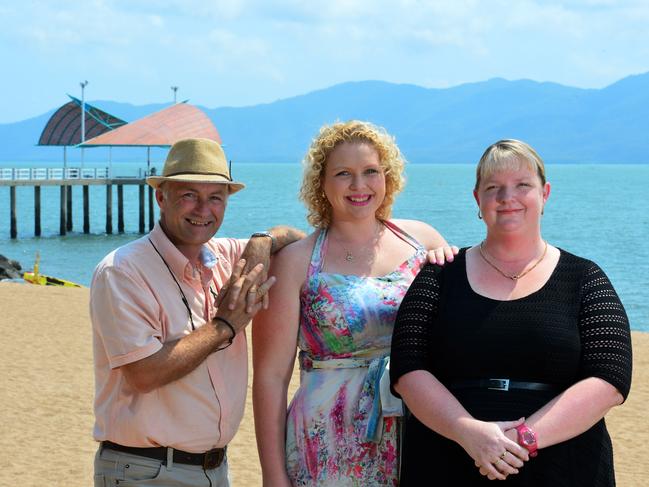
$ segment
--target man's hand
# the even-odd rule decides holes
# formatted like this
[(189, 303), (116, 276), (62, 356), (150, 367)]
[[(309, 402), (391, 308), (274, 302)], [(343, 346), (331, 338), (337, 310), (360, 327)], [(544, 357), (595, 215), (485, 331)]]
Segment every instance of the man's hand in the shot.
[[(244, 274), (250, 272), (252, 268), (259, 264), (263, 265), (261, 276), (263, 282), (267, 279), (267, 271), (270, 265), (270, 259), (273, 240), (269, 237), (254, 237), (249, 239), (248, 243), (243, 251), (241, 258), (246, 260), (246, 264), (243, 269)], [(266, 310), (268, 306), (268, 295), (266, 292), (263, 299), (263, 306)]]
[(231, 324), (236, 334), (248, 324), (252, 318), (262, 307), (264, 298), (275, 281), (274, 276), (268, 279), (264, 278), (266, 273), (263, 264), (257, 264), (248, 272), (244, 272), (246, 265), (246, 260), (242, 259), (237, 262), (230, 278), (219, 294), (217, 301), (217, 311), (216, 316), (225, 320)]
[[(287, 226), (277, 226), (270, 229), (269, 232), (272, 236), (257, 235), (250, 238), (241, 258), (247, 260), (243, 270), (244, 274), (249, 272), (258, 264), (263, 264), (263, 270), (261, 276), (262, 283), (267, 280), (267, 274), (270, 264), (270, 255), (280, 250), (285, 246), (295, 241), (305, 237), (304, 232)], [(267, 309), (269, 304), (268, 293), (263, 294), (263, 308)], [(238, 295), (232, 295), (233, 302), (237, 300)], [(255, 300), (250, 298), (251, 302)]]

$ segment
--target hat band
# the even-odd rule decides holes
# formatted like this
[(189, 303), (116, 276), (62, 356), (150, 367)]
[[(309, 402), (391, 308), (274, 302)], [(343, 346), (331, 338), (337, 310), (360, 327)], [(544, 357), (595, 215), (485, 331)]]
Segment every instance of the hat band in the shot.
[(168, 175), (163, 175), (163, 177), (170, 177), (182, 175), (203, 175), (216, 176), (220, 176), (228, 180), (228, 181), (232, 181), (231, 177), (227, 175), (222, 173), (206, 172), (176, 172), (178, 173), (166, 174)]

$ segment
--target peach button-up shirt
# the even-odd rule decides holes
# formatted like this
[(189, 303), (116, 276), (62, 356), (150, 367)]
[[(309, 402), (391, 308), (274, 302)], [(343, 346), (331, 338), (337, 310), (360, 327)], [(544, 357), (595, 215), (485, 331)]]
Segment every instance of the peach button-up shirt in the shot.
[[(243, 416), (247, 386), (247, 346), (245, 333), (239, 333), (229, 348), (213, 353), (193, 371), (180, 379), (147, 393), (138, 393), (127, 383), (120, 367), (147, 357), (159, 351), (165, 342), (178, 340), (192, 331), (189, 316), (171, 270), (188, 299), (196, 329), (203, 325), (215, 315), (214, 298), (210, 288), (217, 293), (227, 281), (246, 244), (245, 240), (214, 238), (204, 245), (217, 259), (213, 267), (203, 265), (199, 271), (193, 269), (187, 258), (172, 244), (157, 223), (150, 234), (113, 251), (97, 265), (91, 284), (90, 312), (92, 321), (95, 370), (95, 415), (94, 438), (99, 441), (107, 440), (127, 446), (142, 447), (164, 446), (191, 452), (203, 452), (216, 447), (223, 447), (231, 441)], [(167, 263), (169, 270), (153, 247), (152, 242)]]

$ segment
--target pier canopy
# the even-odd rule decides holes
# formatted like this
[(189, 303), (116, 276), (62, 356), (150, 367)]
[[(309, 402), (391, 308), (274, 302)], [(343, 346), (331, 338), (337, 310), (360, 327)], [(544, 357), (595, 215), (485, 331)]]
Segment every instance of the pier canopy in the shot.
[[(45, 146), (75, 146), (81, 143), (81, 111), (82, 101), (72, 96), (68, 95), (71, 101), (60, 107), (50, 118), (40, 136), (38, 145)], [(85, 102), (85, 138), (89, 139), (110, 131), (118, 127), (126, 125), (127, 122), (105, 112)]]
[(207, 138), (221, 143), (221, 138), (216, 128), (208, 116), (201, 109), (186, 103), (178, 103), (140, 119), (85, 141), (80, 147), (165, 147), (169, 147), (179, 140), (187, 138)]

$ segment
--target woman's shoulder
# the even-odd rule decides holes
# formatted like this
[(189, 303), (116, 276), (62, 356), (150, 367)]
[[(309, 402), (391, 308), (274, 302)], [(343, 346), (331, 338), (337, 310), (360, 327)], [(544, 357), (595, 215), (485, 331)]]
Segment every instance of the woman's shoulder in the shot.
[(389, 219), (388, 222), (400, 229), (410, 232), (425, 232), (433, 230), (434, 231), (433, 227), (423, 221), (410, 219)]
[(579, 256), (568, 251), (560, 247), (556, 247), (560, 254), (560, 261), (563, 265), (561, 266), (565, 269), (572, 269), (576, 271), (586, 272), (591, 269), (595, 269), (602, 270), (593, 260), (583, 257)]
[(278, 263), (289, 262), (309, 261), (318, 235), (320, 231), (315, 231), (304, 238), (296, 241), (284, 247), (273, 256), (274, 261)]
[(316, 237), (312, 234), (298, 241), (296, 241), (284, 247), (272, 257), (270, 268), (270, 274), (277, 277), (279, 287), (289, 289), (293, 288), (297, 290), (301, 287), (306, 278), (317, 233), (316, 231)]
[(388, 221), (394, 226), (410, 235), (428, 249), (438, 248), (446, 245), (446, 242), (439, 232), (435, 228), (428, 224), (419, 220), (403, 219), (395, 219)]

